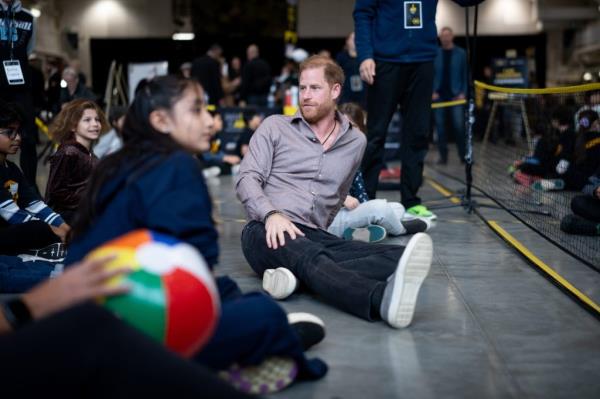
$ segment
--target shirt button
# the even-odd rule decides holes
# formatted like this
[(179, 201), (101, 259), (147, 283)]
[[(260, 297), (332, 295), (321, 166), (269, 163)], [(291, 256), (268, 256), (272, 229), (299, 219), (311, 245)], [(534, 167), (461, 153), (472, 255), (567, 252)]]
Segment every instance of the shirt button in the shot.
[(312, 196), (313, 195), (316, 195), (316, 192), (315, 191), (311, 191)]

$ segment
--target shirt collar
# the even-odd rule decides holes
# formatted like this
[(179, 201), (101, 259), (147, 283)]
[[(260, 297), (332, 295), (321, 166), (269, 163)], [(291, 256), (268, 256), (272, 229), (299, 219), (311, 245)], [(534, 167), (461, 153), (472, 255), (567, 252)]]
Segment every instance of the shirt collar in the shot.
[[(354, 126), (345, 115), (340, 112), (336, 109), (335, 114), (336, 119), (341, 127), (341, 132), (340, 137), (348, 130)], [(308, 122), (304, 118), (301, 113), (300, 109), (298, 109), (295, 114), (291, 118), (290, 123), (295, 123), (301, 119), (307, 126), (310, 126)]]

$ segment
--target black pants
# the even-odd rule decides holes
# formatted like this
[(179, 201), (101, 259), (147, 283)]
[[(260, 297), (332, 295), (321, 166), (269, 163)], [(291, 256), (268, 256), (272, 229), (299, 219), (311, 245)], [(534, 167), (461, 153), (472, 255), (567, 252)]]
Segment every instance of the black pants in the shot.
[(12, 225), (7, 225), (0, 227), (0, 254), (5, 255), (16, 255), (21, 254), (27, 250), (42, 248), (56, 242), (60, 242), (60, 238), (54, 234), (49, 225), (44, 222), (39, 220)]
[(584, 195), (573, 197), (571, 202), (571, 206), (573, 213), (583, 218), (591, 221), (600, 223), (600, 199)]
[(393, 274), (404, 250), (402, 246), (367, 243), (356, 241), (348, 241), (318, 229), (312, 229), (302, 225), (295, 224), (306, 236), (292, 240), (286, 233), (286, 245), (275, 250), (268, 248), (266, 244), (266, 231), (263, 223), (252, 221), (242, 231), (242, 250), (248, 262), (255, 272), (262, 276), (265, 270), (280, 267), (288, 268), (308, 289), (322, 297), (327, 302), (347, 312), (368, 320), (376, 319), (379, 315), (370, 311), (374, 308), (379, 308), (380, 300), (388, 277)]
[(18, 104), (23, 112), (25, 118), (21, 127), (21, 135), (20, 158), (19, 163), (24, 176), (29, 184), (37, 190), (36, 176), (37, 170), (37, 152), (36, 147), (38, 140), (38, 131), (35, 122), (35, 113), (32, 95), (29, 88), (22, 88), (7, 90), (3, 87), (0, 91), (0, 98), (5, 101)]
[(209, 371), (167, 350), (160, 344), (117, 319), (112, 313), (94, 304), (83, 304), (31, 324), (15, 332), (0, 335), (0, 374), (2, 378), (2, 397), (11, 397), (116, 398), (155, 397), (208, 398), (249, 398), (249, 396), (238, 392), (219, 380)]
[(397, 64), (377, 61), (375, 81), (368, 89), (368, 107), (367, 136), (368, 142), (362, 164), (362, 170), (367, 192), (370, 198), (375, 198), (377, 189), (379, 172), (383, 166), (384, 147), (389, 123), (399, 104), (403, 122), (400, 153), (402, 162), (400, 192), (403, 205), (408, 208), (421, 203), (417, 193), (423, 182), (423, 165), (428, 146), (428, 136), (431, 120), (431, 99), (433, 87), (433, 62), (402, 64)]

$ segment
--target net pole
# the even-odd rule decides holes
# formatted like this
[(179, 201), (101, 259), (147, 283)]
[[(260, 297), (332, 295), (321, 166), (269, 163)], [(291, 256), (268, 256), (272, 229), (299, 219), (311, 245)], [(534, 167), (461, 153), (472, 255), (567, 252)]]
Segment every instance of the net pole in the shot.
[(467, 105), (465, 126), (466, 130), (466, 144), (465, 167), (465, 178), (466, 186), (465, 195), (463, 203), (469, 213), (473, 210), (472, 197), (472, 185), (473, 179), (472, 175), (473, 157), (473, 128), (475, 120), (475, 105), (474, 96), (473, 73), (473, 67), (475, 62), (476, 44), (478, 12), (478, 7), (476, 4), (474, 17), (473, 40), (472, 47), (470, 41), (469, 28), (469, 7), (465, 7), (465, 22), (467, 62), (467, 86), (466, 101)]

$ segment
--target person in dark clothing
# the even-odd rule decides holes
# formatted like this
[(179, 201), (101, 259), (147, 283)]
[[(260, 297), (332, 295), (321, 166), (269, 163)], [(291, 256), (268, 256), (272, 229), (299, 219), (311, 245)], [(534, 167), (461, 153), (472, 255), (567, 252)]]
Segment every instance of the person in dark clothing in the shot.
[(366, 88), (360, 76), (359, 68), (359, 64), (357, 56), (355, 41), (355, 36), (354, 32), (351, 32), (346, 39), (344, 50), (336, 56), (336, 61), (343, 69), (345, 76), (345, 80), (339, 103), (341, 105), (347, 103), (355, 103), (359, 105), (364, 109), (366, 108)]
[[(384, 146), (389, 123), (399, 104), (403, 120), (401, 146), (401, 185), (400, 190), (402, 202), (408, 213), (415, 216), (433, 218), (433, 214), (422, 205), (417, 193), (422, 184), (424, 159), (427, 151), (433, 87), (433, 61), (437, 53), (437, 31), (435, 21), (437, 0), (414, 1), (374, 0), (357, 0), (354, 7), (355, 37), (361, 76), (368, 85), (367, 127), (368, 143), (362, 165), (367, 192), (370, 198), (375, 198), (378, 184), (378, 177), (383, 165)], [(460, 5), (465, 6), (478, 4), (483, 0), (453, 0)]]
[(60, 112), (61, 108), (64, 107), (66, 103), (76, 99), (84, 99), (93, 101), (97, 101), (98, 96), (89, 89), (81, 79), (81, 74), (74, 68), (69, 66), (62, 71), (62, 78), (66, 83), (66, 87), (61, 87), (59, 102), (59, 108), (52, 110), (56, 113)]
[[(40, 249), (61, 242), (65, 237), (69, 229), (62, 217), (47, 206), (41, 199), (37, 191), (32, 188), (24, 177), (18, 166), (6, 159), (7, 155), (16, 153), (19, 149), (21, 140), (20, 133), (22, 117), (13, 105), (0, 101), (0, 254), (7, 255), (16, 255), (28, 253), (32, 250)], [(44, 255), (47, 251), (42, 251)]]
[[(123, 133), (124, 145), (122, 149), (102, 160), (91, 177), (86, 195), (81, 202), (65, 262), (67, 266), (84, 258), (89, 251), (107, 241), (137, 228), (147, 228), (175, 237), (197, 248), (211, 269), (217, 264), (219, 251), (216, 230), (213, 222), (211, 201), (199, 161), (193, 155), (207, 150), (212, 134), (212, 119), (206, 109), (203, 90), (196, 81), (171, 76), (153, 78), (140, 86), (126, 117)], [(268, 297), (258, 293), (242, 295), (236, 284), (227, 277), (219, 277), (217, 281), (222, 307), (221, 317), (212, 340), (193, 358), (199, 363), (216, 370), (223, 370), (231, 376), (243, 375), (243, 368), (260, 365), (266, 365), (276, 356), (288, 359), (285, 367), (278, 369), (278, 373), (297, 371), (299, 378), (314, 379), (322, 377), (328, 368), (320, 359), (307, 359), (298, 335), (289, 325), (284, 311)], [(269, 391), (281, 389), (293, 381), (284, 379), (279, 387), (270, 387)], [(249, 382), (248, 390), (260, 386), (260, 381)], [(228, 370), (234, 363), (238, 363), (242, 369)]]
[(251, 396), (238, 392), (204, 368), (169, 351), (152, 339), (125, 323), (108, 310), (93, 302), (96, 298), (122, 294), (127, 291), (127, 286), (107, 284), (110, 279), (128, 271), (124, 268), (109, 271), (104, 267), (109, 258), (75, 264), (61, 276), (45, 282), (22, 295), (0, 302), (0, 373), (3, 377), (2, 392), (5, 397), (35, 397), (59, 395), (66, 398), (127, 398), (140, 396), (155, 397), (171, 397), (175, 391), (180, 398), (250, 398)]
[(224, 96), (222, 84), (222, 76), (220, 59), (222, 55), (222, 48), (217, 44), (213, 44), (209, 49), (206, 54), (193, 60), (191, 71), (191, 76), (200, 82), (208, 96), (208, 103), (219, 107)]
[(580, 195), (573, 198), (571, 202), (571, 209), (573, 214), (567, 215), (562, 219), (560, 227), (562, 231), (571, 234), (576, 234), (594, 236), (600, 235), (600, 165), (595, 173), (589, 178), (587, 183), (582, 190), (585, 195)]
[(9, 82), (4, 65), (0, 68), (0, 99), (9, 102), (18, 104), (24, 112), (24, 118), (21, 128), (22, 140), (21, 144), (20, 163), (23, 174), (30, 185), (37, 191), (36, 175), (37, 171), (37, 159), (36, 146), (38, 139), (38, 131), (35, 125), (34, 102), (32, 95), (32, 80), (27, 56), (32, 53), (35, 42), (35, 20), (31, 13), (22, 7), (20, 0), (0, 0), (0, 61), (10, 63), (10, 69), (14, 76)]
[(109, 125), (102, 111), (95, 102), (83, 99), (77, 99), (66, 104), (56, 118), (50, 128), (50, 135), (61, 144), (56, 153), (50, 157), (50, 169), (45, 198), (48, 204), (59, 212), (70, 225), (79, 206), (80, 199), (93, 170), (98, 163), (98, 159), (91, 150), (92, 142), (109, 129)]
[[(433, 101), (445, 102), (465, 99), (467, 90), (467, 62), (465, 50), (455, 45), (453, 32), (448, 26), (441, 29), (440, 37), (441, 47), (438, 52), (434, 62), (435, 67)], [(447, 164), (448, 153), (447, 142), (449, 129), (456, 142), (459, 158), (464, 164), (465, 148), (465, 121), (464, 116), (465, 108), (463, 104), (449, 107), (439, 108), (434, 111), (437, 135), (439, 156), (438, 164)]]
[(263, 107), (267, 106), (268, 102), (268, 96), (272, 82), (271, 69), (268, 63), (259, 57), (259, 50), (258, 45), (252, 44), (247, 48), (247, 61), (242, 70), (242, 76), (240, 92), (240, 98), (247, 105), (253, 105)]

